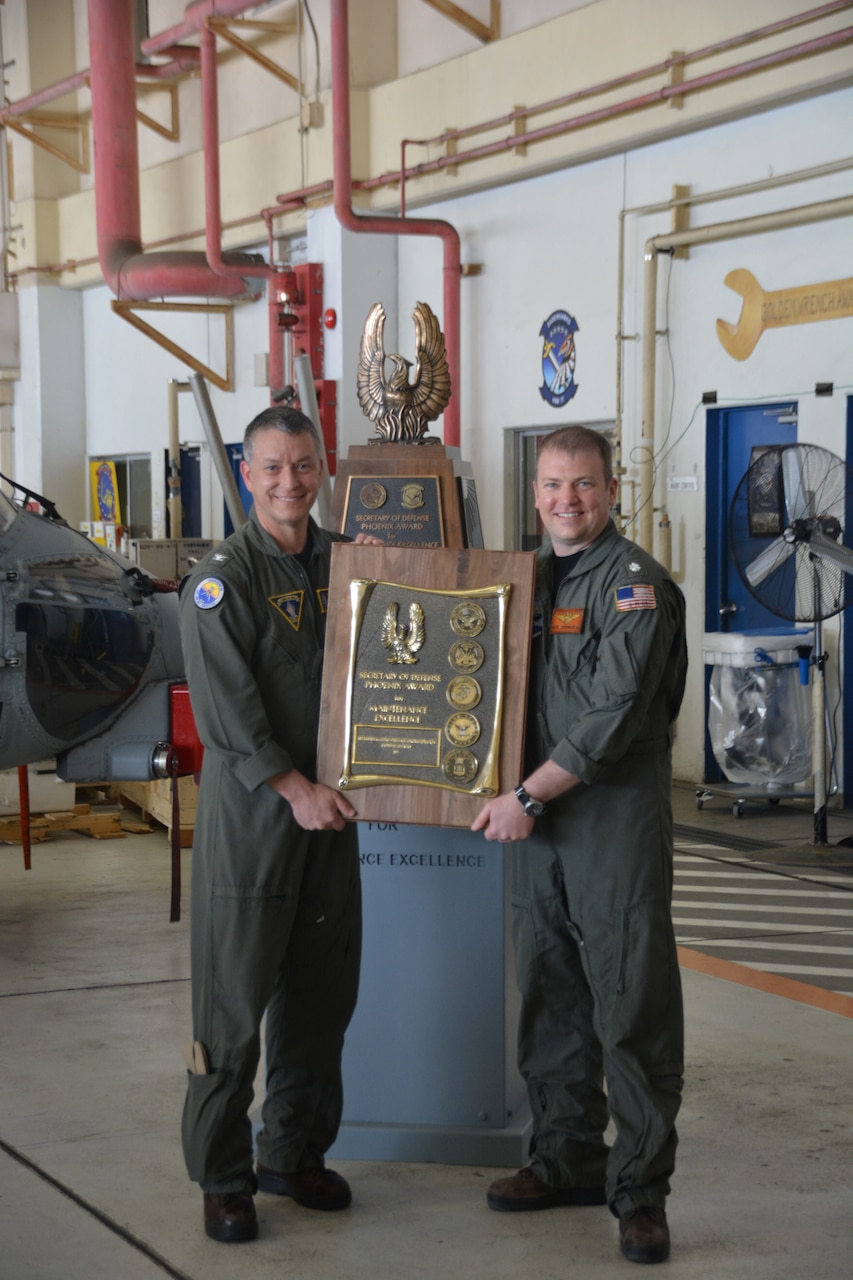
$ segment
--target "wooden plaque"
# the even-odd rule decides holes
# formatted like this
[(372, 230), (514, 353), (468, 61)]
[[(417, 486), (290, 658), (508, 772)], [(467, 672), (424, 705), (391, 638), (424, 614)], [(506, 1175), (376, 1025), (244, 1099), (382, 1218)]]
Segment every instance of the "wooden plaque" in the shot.
[(335, 544), (332, 554), (318, 756), (318, 780), (347, 792), (361, 820), (468, 828), (488, 797), (516, 786), (523, 774), (524, 729), (535, 576), (534, 553), (366, 546)]

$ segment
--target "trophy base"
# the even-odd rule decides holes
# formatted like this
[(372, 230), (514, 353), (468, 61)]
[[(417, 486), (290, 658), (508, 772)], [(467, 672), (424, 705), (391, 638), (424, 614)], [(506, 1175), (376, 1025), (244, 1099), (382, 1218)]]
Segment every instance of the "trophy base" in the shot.
[(393, 1125), (342, 1123), (338, 1138), (328, 1154), (329, 1160), (363, 1160), (520, 1168), (527, 1162), (533, 1120), (526, 1099), (518, 1114), (513, 1116), (503, 1128), (462, 1128), (442, 1126)]

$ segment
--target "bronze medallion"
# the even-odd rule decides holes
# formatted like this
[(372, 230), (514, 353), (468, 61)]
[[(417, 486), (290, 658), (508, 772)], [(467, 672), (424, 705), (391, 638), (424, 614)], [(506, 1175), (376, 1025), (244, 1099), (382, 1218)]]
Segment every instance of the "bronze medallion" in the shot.
[(458, 676), (451, 679), (446, 690), (446, 697), (451, 706), (464, 710), (469, 710), (478, 705), (482, 696), (482, 689), (476, 679), (466, 676)]
[(465, 673), (471, 673), (477, 671), (483, 664), (485, 657), (484, 650), (478, 642), (466, 639), (455, 642), (450, 648), (448, 659), (451, 666), (457, 671)]
[(416, 483), (408, 483), (403, 486), (401, 493), (401, 503), (404, 508), (415, 509), (424, 505), (424, 486)]
[(384, 505), (387, 499), (387, 490), (381, 483), (373, 482), (364, 485), (360, 490), (359, 497), (362, 506), (369, 509), (377, 509)]
[(476, 776), (479, 766), (476, 758), (472, 752), (461, 748), (457, 748), (447, 753), (442, 763), (442, 768), (445, 775), (449, 780), (458, 783), (468, 783)]
[(449, 718), (445, 726), (445, 735), (450, 742), (458, 746), (471, 746), (478, 740), (481, 730), (480, 723), (474, 715), (466, 712), (457, 712)]
[(450, 624), (453, 631), (458, 635), (472, 638), (480, 634), (486, 626), (486, 613), (480, 605), (470, 600), (462, 602), (455, 606), (450, 615)]

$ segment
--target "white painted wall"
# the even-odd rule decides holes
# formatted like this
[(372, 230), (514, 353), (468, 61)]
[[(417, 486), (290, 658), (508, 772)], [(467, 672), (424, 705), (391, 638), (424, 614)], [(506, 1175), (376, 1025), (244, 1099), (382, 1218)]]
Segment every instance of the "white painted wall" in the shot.
[(85, 483), (81, 474), (81, 457), (85, 456), (86, 426), (86, 394), (83, 358), (85, 347), (81, 295), (49, 285), (28, 287), (18, 295), (21, 351), (21, 382), (17, 384), (13, 414), (13, 479), (52, 500), (63, 517), (74, 526), (87, 517), (85, 506)]
[[(462, 281), (462, 442), (477, 475), (487, 545), (499, 545), (503, 534), (503, 430), (523, 426), (554, 428), (565, 423), (613, 419), (616, 414), (616, 285), (620, 211), (666, 201), (675, 182), (706, 193), (848, 157), (853, 94), (844, 92), (540, 179), (418, 211), (453, 222), (463, 239), (463, 259), (483, 263), (483, 275)], [(799, 437), (844, 455), (846, 396), (853, 393), (853, 317), (765, 332), (750, 359), (739, 364), (724, 351), (715, 334), (716, 317), (737, 320), (741, 300), (721, 283), (733, 267), (746, 266), (768, 290), (853, 276), (853, 241), (850, 218), (693, 248), (687, 261), (660, 262), (658, 328), (669, 333), (658, 341), (656, 440), (669, 439), (656, 498), (666, 500), (673, 525), (673, 569), (688, 598), (688, 640), (694, 663), (675, 760), (680, 776), (699, 780), (702, 773), (701, 635), (704, 629), (705, 413), (700, 403), (703, 391), (716, 390), (720, 403), (742, 404), (764, 399), (796, 399), (800, 407)], [(691, 225), (708, 225), (850, 194), (853, 178), (849, 171), (696, 208)], [(560, 411), (540, 398), (540, 324), (557, 308), (567, 309), (578, 321), (575, 398)], [(669, 213), (627, 213), (625, 219), (624, 334), (638, 334), (643, 326), (643, 250), (646, 238), (670, 230)], [(421, 297), (441, 312), (439, 250), (401, 243), (398, 304), (401, 316)], [(641, 441), (641, 343), (624, 342), (623, 457), (631, 475), (640, 475), (631, 453)], [(699, 491), (666, 495), (665, 474), (700, 476)], [(831, 400), (814, 399), (815, 382), (833, 382), (838, 390)], [(827, 646), (837, 645), (838, 621), (827, 626)]]
[[(503, 434), (506, 428), (613, 419), (616, 415), (617, 268), (620, 212), (625, 211), (624, 333), (638, 334), (642, 324), (643, 245), (649, 236), (670, 230), (669, 212), (637, 213), (638, 207), (667, 202), (674, 182), (703, 194), (845, 158), (850, 149), (853, 90), (845, 91), (565, 171), (417, 210), (452, 222), (462, 235), (463, 261), (483, 264), (483, 273), (462, 281), (462, 450), (477, 478), (487, 546), (503, 542)], [(715, 389), (721, 404), (795, 398), (800, 406), (799, 437), (843, 454), (846, 395), (853, 393), (853, 318), (765, 332), (751, 358), (739, 364), (724, 351), (715, 334), (716, 317), (737, 319), (740, 301), (721, 281), (732, 267), (748, 267), (767, 290), (853, 276), (853, 240), (849, 219), (692, 248), (687, 261), (660, 262), (658, 324), (669, 336), (658, 340), (656, 439), (669, 441), (660, 465), (659, 499), (665, 497), (673, 525), (673, 569), (687, 596), (692, 672), (675, 758), (680, 777), (701, 778), (703, 733), (701, 637), (704, 628), (705, 422), (701, 393)], [(359, 416), (353, 379), (361, 328), (370, 302), (381, 299), (399, 324), (390, 323), (387, 347), (412, 357), (414, 336), (408, 316), (419, 299), (442, 315), (441, 248), (438, 240), (341, 235), (330, 208), (311, 214), (307, 253), (324, 261), (328, 304), (339, 310), (338, 330), (328, 335), (328, 373), (341, 377), (339, 408), (342, 447), (368, 439), (373, 427)], [(83, 294), (88, 455), (163, 450), (167, 439), (167, 380), (187, 377), (187, 368), (111, 314), (105, 287)], [(267, 392), (253, 384), (253, 355), (268, 350), (266, 304), (261, 302), (235, 310), (236, 392), (210, 392), (225, 441), (238, 440), (247, 421), (267, 403)], [(699, 206), (691, 211), (691, 226), (705, 225), (850, 194), (853, 170)], [(540, 396), (541, 325), (551, 312), (562, 307), (578, 319), (576, 397), (562, 410), (552, 409)], [(623, 459), (636, 472), (631, 453), (641, 438), (641, 344), (624, 342)], [(215, 320), (193, 316), (169, 322), (168, 333), (217, 367), (222, 354)], [(181, 440), (201, 440), (202, 434), (191, 396), (180, 397)], [(699, 491), (666, 494), (665, 475), (699, 475)], [(830, 380), (838, 388), (832, 399), (814, 399), (814, 384)], [(836, 646), (838, 626), (828, 627), (828, 647)]]

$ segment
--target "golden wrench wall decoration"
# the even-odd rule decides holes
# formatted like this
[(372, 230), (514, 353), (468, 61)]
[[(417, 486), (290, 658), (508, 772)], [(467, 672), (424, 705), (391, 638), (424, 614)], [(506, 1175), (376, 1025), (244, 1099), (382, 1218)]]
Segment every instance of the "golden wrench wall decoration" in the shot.
[(748, 359), (765, 329), (843, 317), (853, 316), (853, 277), (811, 285), (799, 286), (765, 293), (755, 277), (747, 269), (739, 268), (728, 273), (723, 283), (743, 297), (741, 316), (735, 324), (717, 318), (716, 329), (720, 341), (730, 356), (739, 361)]

